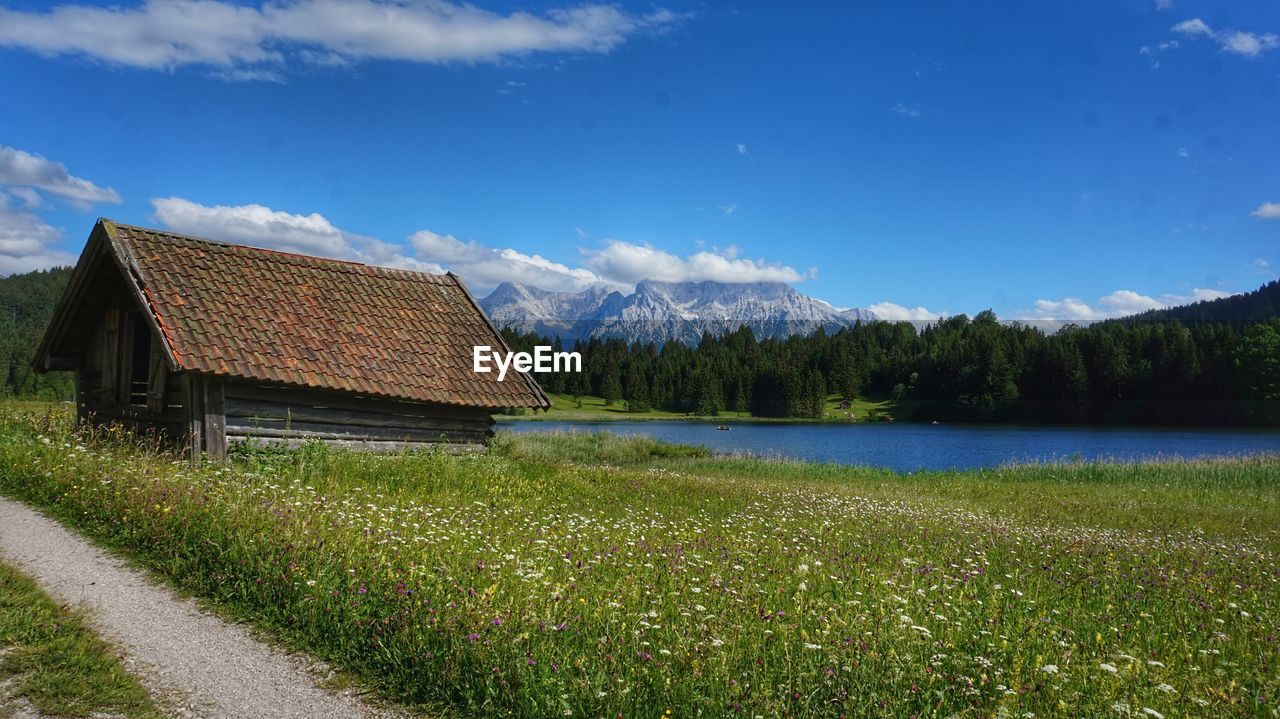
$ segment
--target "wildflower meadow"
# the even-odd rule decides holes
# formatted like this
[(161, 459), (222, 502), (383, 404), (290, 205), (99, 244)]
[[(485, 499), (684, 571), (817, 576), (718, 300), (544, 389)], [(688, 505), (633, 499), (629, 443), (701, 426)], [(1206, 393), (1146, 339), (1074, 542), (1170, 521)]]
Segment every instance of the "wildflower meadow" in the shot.
[(502, 436), (487, 453), (375, 455), (311, 446), (292, 452), (243, 449), (225, 466), (199, 466), (112, 429), (78, 434), (65, 416), (9, 413), (0, 421), (0, 493), (28, 501), (291, 645), (335, 663), (399, 701), (455, 716), (685, 717), (1280, 717), (1280, 519), (1280, 457), (1144, 464), (1076, 463), (906, 475), (881, 470), (709, 456), (703, 451), (602, 434)]

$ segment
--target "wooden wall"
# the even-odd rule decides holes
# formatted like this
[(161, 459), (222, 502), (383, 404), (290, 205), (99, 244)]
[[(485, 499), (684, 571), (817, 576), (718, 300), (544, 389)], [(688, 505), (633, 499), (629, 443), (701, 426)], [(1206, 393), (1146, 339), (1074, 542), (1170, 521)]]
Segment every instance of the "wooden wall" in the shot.
[(134, 327), (129, 312), (118, 308), (107, 308), (102, 311), (102, 320), (87, 342), (82, 363), (76, 370), (77, 414), (80, 420), (97, 424), (117, 422), (136, 430), (157, 429), (176, 441), (185, 441), (188, 432), (187, 403), (187, 388), (182, 376), (168, 372), (159, 346), (153, 339), (145, 370), (148, 381), (139, 385), (130, 381), (133, 373), (131, 351)]
[(338, 445), (374, 451), (395, 451), (444, 445), (460, 449), (482, 448), (493, 435), (493, 420), (488, 410), (398, 401), (375, 397), (227, 381), (222, 390), (225, 413), (225, 434), (228, 442), (252, 440), (262, 443), (296, 446), (310, 439), (318, 439)]

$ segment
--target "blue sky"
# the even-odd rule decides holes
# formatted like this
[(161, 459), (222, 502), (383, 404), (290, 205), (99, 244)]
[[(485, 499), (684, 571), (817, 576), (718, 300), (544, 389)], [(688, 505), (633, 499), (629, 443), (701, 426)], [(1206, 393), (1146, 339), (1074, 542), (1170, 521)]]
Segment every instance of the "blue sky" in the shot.
[(481, 295), (503, 278), (564, 290), (599, 283), (625, 288), (639, 279), (781, 280), (841, 307), (870, 307), (891, 318), (995, 309), (1003, 317), (1086, 319), (1254, 288), (1280, 273), (1280, 6), (1274, 3), (1113, 0), (1066, 3), (705, 3), (539, 4), (335, 0), (91, 2), (68, 0), (61, 6), (0, 0), (0, 274), (74, 260), (97, 215), (229, 240), (429, 270), (454, 269)]

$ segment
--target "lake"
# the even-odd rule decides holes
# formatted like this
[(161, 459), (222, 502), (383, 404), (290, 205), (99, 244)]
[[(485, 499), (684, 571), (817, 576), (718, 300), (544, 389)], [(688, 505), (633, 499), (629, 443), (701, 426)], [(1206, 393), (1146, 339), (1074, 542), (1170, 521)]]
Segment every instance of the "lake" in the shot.
[(719, 431), (714, 423), (656, 420), (600, 422), (516, 421), (499, 423), (499, 431), (528, 432), (551, 431), (607, 431), (627, 435), (645, 435), (669, 442), (703, 445), (720, 453), (743, 452), (761, 456), (787, 457), (812, 461), (885, 467), (900, 471), (960, 469), (992, 467), (1012, 462), (1113, 459), (1123, 461), (1171, 457), (1236, 456), (1261, 452), (1280, 452), (1280, 430), (1239, 429), (1028, 426), (895, 423), (829, 424), (732, 424), (730, 431)]

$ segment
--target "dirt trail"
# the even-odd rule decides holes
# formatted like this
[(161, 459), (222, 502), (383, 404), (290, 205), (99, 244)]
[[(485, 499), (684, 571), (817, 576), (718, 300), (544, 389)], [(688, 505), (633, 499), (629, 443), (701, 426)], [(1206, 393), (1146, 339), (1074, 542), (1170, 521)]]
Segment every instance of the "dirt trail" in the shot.
[(394, 711), (369, 706), (351, 692), (334, 692), (320, 687), (307, 659), (283, 652), (255, 639), (250, 631), (200, 609), (193, 600), (183, 598), (19, 501), (0, 497), (0, 554), (39, 583), (44, 590), (60, 601), (87, 609), (90, 623), (103, 636), (126, 651), (126, 664), (157, 697), (169, 697), (179, 716), (206, 719), (315, 719), (333, 717), (405, 717)]

